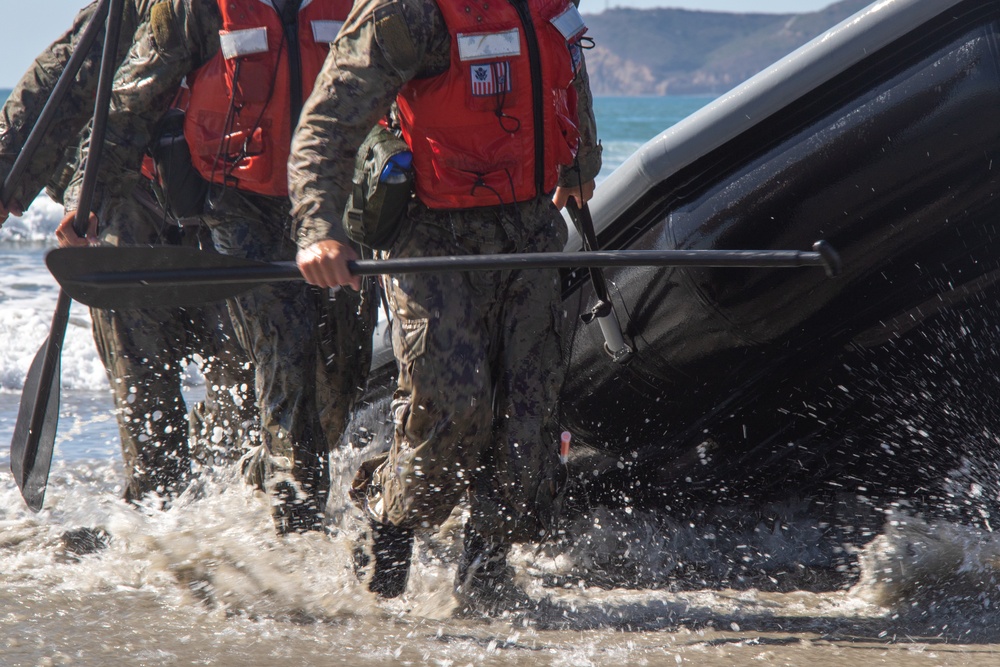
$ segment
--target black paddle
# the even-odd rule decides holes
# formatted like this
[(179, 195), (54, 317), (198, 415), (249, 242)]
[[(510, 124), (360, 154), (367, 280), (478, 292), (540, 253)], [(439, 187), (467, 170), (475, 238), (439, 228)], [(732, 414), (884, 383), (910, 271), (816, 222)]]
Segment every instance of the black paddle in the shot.
[[(158, 246), (154, 247), (103, 247), (54, 249), (46, 257), (46, 264), (64, 291), (80, 302), (98, 308), (170, 307), (195, 305), (235, 296), (262, 283), (303, 279), (294, 262), (260, 262), (182, 247)], [(823, 266), (830, 277), (840, 273), (840, 260), (835, 250), (823, 241), (815, 242), (813, 251), (769, 250), (662, 250), (535, 253), (430, 257), (355, 261), (348, 264), (355, 275), (371, 275), (427, 272), (546, 268), (574, 268), (626, 266), (771, 267)]]
[[(65, 291), (60, 291), (48, 338), (35, 356), (25, 381), (11, 445), (11, 470), (28, 508), (37, 512), (42, 508), (51, 462), (58, 420), (60, 387), (61, 351), (68, 320), (71, 298)], [(91, 148), (88, 156), (74, 228), (81, 236), (85, 234), (90, 213), (109, 106), (112, 80), (116, 67), (116, 54), (125, 0), (110, 0), (95, 107), (92, 125)], [(78, 70), (84, 59), (75, 57), (81, 47), (88, 47), (94, 42), (92, 38), (82, 40), (59, 80), (68, 74), (71, 62)], [(106, 2), (101, 4), (84, 33), (85, 39), (103, 15)], [(70, 74), (70, 82), (75, 76), (75, 71)], [(28, 141), (36, 134), (33, 129)]]
[[(11, 470), (28, 506), (37, 511), (41, 507), (51, 459), (51, 446), (38, 447), (40, 442), (54, 442), (59, 407), (61, 335), (56, 343), (48, 344), (56, 338), (51, 334), (36, 354), (30, 366), (23, 389), (11, 445)], [(4, 182), (0, 198), (7, 203), (13, 188), (19, 181), (72, 85), (98, 35), (108, 13), (109, 0), (101, 0), (37, 119)], [(66, 330), (70, 298), (61, 291), (50, 331)], [(48, 451), (48, 459), (40, 466), (35, 465), (39, 450)]]

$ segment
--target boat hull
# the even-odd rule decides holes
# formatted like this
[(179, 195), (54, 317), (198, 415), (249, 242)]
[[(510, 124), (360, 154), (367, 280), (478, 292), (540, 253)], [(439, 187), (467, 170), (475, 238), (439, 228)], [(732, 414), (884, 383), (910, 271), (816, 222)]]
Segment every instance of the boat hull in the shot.
[(591, 450), (578, 475), (603, 502), (678, 504), (689, 498), (760, 498), (848, 489), (893, 495), (939, 494), (968, 454), (991, 443), (997, 420), (992, 398), (1000, 388), (990, 363), (1000, 321), (996, 307), (1000, 264), (1000, 162), (993, 164), (1000, 151), (1000, 79), (997, 56), (1000, 16), (997, 3), (963, 3), (897, 39), (651, 187), (614, 220), (603, 220), (602, 247), (641, 249), (808, 249), (815, 240), (825, 239), (841, 253), (845, 272), (831, 280), (820, 269), (626, 269), (606, 271), (619, 318), (635, 352), (627, 366), (609, 361), (598, 328), (578, 323), (595, 299), (580, 275), (567, 278), (569, 376), (563, 395), (563, 423)]

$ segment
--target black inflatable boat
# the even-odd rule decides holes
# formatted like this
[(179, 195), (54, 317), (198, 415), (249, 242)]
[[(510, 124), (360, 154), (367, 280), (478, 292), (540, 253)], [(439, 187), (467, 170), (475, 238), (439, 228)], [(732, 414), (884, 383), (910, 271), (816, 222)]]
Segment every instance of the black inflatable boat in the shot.
[(774, 499), (790, 494), (860, 493), (963, 506), (962, 496), (993, 495), (998, 429), (1000, 294), (1000, 58), (1000, 2), (992, 0), (879, 0), (651, 141), (603, 182), (591, 204), (601, 249), (806, 249), (823, 238), (841, 253), (844, 272), (834, 280), (818, 269), (634, 268), (604, 270), (629, 355), (611, 355), (600, 327), (582, 322), (597, 300), (585, 270), (564, 274), (569, 374), (562, 396), (561, 423), (574, 434), (573, 474), (588, 501), (661, 507), (696, 501)]

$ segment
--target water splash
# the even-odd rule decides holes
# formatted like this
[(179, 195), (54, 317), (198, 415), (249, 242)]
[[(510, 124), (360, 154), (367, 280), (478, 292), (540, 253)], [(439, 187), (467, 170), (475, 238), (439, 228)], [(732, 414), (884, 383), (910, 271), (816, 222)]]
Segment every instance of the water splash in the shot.
[(852, 593), (879, 606), (895, 609), (921, 607), (942, 603), (953, 604), (969, 603), (987, 610), (1000, 601), (1000, 537), (971, 526), (941, 521), (929, 521), (914, 515), (896, 514), (888, 520), (884, 531), (862, 551), (859, 557), (861, 576)]

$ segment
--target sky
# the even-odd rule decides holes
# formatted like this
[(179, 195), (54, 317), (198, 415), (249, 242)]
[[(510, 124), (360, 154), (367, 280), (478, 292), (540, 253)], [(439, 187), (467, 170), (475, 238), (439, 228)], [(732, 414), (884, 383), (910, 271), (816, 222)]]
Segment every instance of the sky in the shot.
[[(0, 89), (13, 87), (37, 55), (70, 25), (76, 13), (88, 0), (1, 0), (5, 39), (0, 44)], [(583, 13), (598, 13), (608, 8), (621, 7), (651, 8), (656, 7), (672, 7), (696, 10), (775, 13), (793, 13), (814, 11), (833, 4), (835, 0), (581, 0), (580, 8)]]

